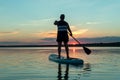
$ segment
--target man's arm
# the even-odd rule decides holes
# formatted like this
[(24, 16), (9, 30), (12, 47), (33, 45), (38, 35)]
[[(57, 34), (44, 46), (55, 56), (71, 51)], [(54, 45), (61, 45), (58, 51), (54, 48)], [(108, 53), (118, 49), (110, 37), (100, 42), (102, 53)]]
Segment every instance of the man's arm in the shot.
[(72, 32), (69, 25), (68, 24), (68, 29), (70, 36), (72, 36)]

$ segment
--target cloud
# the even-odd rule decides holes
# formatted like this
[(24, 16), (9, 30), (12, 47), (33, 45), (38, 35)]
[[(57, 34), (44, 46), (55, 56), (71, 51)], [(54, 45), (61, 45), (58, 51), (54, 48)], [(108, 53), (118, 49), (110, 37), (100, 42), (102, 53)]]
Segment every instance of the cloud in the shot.
[(70, 26), (70, 27), (72, 31), (73, 35), (77, 36), (85, 33), (89, 30), (87, 29), (79, 29), (75, 26)]
[(48, 22), (52, 21), (56, 18), (49, 18), (47, 19), (43, 19), (37, 20), (33, 20), (20, 24), (20, 26), (38, 26), (48, 24)]
[[(32, 33), (32, 36), (39, 38), (42, 38), (40, 39), (45, 38), (56, 38), (57, 34), (57, 31), (55, 30), (51, 30), (53, 31), (48, 31), (40, 32)], [(73, 34), (74, 35), (77, 37), (80, 35), (84, 34), (89, 30), (87, 29), (79, 29), (75, 26), (70, 26)]]
[(55, 37), (56, 37), (56, 31), (47, 31), (45, 32), (38, 32), (31, 34), (34, 36), (41, 38), (51, 38), (52, 36), (52, 38)]
[(11, 32), (0, 32), (0, 36), (5, 35), (12, 35), (20, 33), (17, 31), (13, 31)]
[(100, 22), (99, 22), (86, 22), (86, 24), (91, 24), (89, 25), (93, 24), (91, 25), (100, 24)]
[(89, 30), (87, 29), (79, 29), (81, 30), (77, 30), (72, 33), (75, 35), (82, 34), (87, 32)]
[[(57, 44), (56, 39), (57, 38), (42, 38), (44, 39), (39, 39), (39, 40), (35, 42), (33, 41), (28, 42), (24, 41), (0, 41), (0, 45), (38, 45), (41, 44), (39, 45), (45, 44), (43, 45), (47, 45), (51, 44), (49, 45)], [(101, 37), (87, 38), (77, 38), (77, 40), (78, 40), (82, 43), (103, 43), (116, 42), (120, 42), (120, 37), (118, 36), (110, 36), (106, 37)], [(75, 42), (74, 43), (76, 42), (72, 39), (70, 39), (70, 43), (73, 42), (71, 43)]]
[(78, 30), (76, 26), (70, 26), (71, 30), (73, 31)]

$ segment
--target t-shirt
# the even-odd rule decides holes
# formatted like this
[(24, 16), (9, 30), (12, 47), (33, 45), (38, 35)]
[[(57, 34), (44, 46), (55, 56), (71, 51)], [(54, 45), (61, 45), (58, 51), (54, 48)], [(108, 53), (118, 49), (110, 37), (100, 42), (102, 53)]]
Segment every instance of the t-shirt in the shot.
[(57, 25), (58, 29), (58, 31), (67, 31), (68, 23), (64, 21), (58, 21)]

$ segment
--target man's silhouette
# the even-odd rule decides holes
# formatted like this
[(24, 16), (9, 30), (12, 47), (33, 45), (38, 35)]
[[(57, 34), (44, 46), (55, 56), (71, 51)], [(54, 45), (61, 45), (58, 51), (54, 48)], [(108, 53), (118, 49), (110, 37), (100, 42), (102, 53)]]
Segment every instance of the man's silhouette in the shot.
[(69, 57), (69, 52), (68, 43), (69, 39), (68, 34), (69, 32), (70, 36), (72, 36), (72, 32), (70, 28), (68, 23), (65, 21), (64, 22), (65, 16), (66, 15), (62, 14), (60, 16), (60, 21), (56, 21), (55, 20), (54, 25), (57, 25), (58, 30), (57, 33), (57, 40), (56, 40), (58, 43), (58, 54), (60, 59), (61, 51), (62, 42), (64, 42), (64, 44), (67, 56), (67, 60)]

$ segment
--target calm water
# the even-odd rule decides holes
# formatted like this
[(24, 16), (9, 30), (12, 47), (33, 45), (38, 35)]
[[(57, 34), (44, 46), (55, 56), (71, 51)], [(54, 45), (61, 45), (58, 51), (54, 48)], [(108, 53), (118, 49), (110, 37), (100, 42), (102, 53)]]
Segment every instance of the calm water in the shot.
[[(91, 51), (92, 49), (92, 54), (90, 55), (86, 55), (82, 49), (80, 48), (71, 47), (70, 50), (70, 56), (76, 58), (80, 58), (84, 60), (85, 62), (83, 66), (79, 66), (67, 65), (64, 64), (60, 65), (60, 64), (49, 61), (48, 58), (51, 53), (55, 53), (57, 52), (56, 48), (42, 48), (36, 47), (38, 48), (0, 48), (0, 80), (120, 80), (120, 47), (100, 47), (94, 48), (96, 47), (90, 47)], [(65, 56), (66, 56), (64, 50), (62, 50), (62, 55)]]

